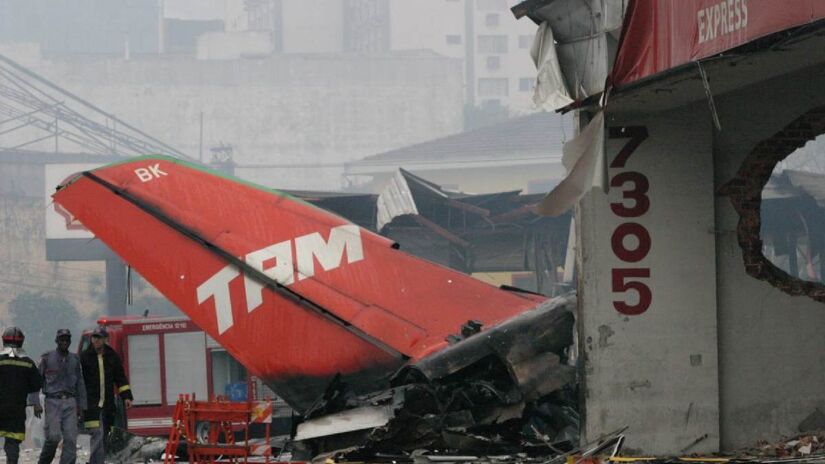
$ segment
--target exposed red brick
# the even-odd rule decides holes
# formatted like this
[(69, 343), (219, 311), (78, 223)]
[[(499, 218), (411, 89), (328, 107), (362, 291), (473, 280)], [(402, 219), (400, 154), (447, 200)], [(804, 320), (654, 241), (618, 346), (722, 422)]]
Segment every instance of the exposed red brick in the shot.
[(807, 281), (791, 276), (770, 262), (762, 253), (763, 244), (760, 236), (761, 218), (761, 193), (770, 178), (775, 166), (808, 141), (825, 132), (825, 107), (818, 107), (807, 112), (772, 136), (758, 143), (741, 165), (735, 177), (718, 190), (721, 195), (729, 195), (733, 206), (740, 216), (737, 228), (738, 242), (742, 251), (745, 270), (750, 276), (767, 282), (786, 293), (796, 296), (805, 294), (817, 301), (825, 302), (825, 284)]

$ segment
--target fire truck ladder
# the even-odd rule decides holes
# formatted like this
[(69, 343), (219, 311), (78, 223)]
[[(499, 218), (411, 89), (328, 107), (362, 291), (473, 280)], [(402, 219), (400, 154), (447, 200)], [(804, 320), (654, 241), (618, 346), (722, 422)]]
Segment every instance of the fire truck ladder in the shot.
[[(236, 463), (259, 462), (270, 463), (271, 454), (270, 435), (270, 426), (272, 419), (272, 400), (261, 401), (231, 402), (221, 398), (211, 401), (196, 401), (195, 395), (180, 395), (173, 416), (173, 422), (164, 458), (164, 464), (173, 464), (178, 446), (185, 442), (190, 464)], [(250, 437), (250, 424), (264, 424), (265, 434), (263, 441), (251, 442)], [(205, 437), (198, 437), (197, 430), (198, 424), (207, 424), (209, 430)], [(237, 432), (243, 433), (243, 441), (235, 441)]]

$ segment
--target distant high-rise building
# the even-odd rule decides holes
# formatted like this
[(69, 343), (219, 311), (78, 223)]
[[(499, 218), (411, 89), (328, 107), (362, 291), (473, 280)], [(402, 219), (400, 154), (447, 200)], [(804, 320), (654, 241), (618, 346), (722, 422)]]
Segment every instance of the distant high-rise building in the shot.
[[(445, 56), (464, 60), (465, 100), (469, 108), (487, 109), (500, 108), (510, 114), (526, 113), (533, 108), (532, 95), (535, 69), (529, 54), (536, 26), (527, 21), (517, 21), (509, 10), (516, 0), (229, 0), (227, 24), (244, 25), (250, 30), (271, 30), (276, 52), (291, 53), (358, 53), (365, 54), (398, 51), (430, 50)], [(249, 19), (240, 19), (245, 14)]]
[(533, 108), (532, 95), (535, 68), (529, 53), (536, 27), (527, 21), (517, 21), (508, 9), (517, 1), (499, 0), (419, 0), (412, 2), (401, 0), (389, 0), (391, 7), (391, 50), (432, 49), (441, 55), (465, 59), (466, 104), (471, 107), (493, 107), (498, 106), (508, 109), (510, 113), (523, 113)]

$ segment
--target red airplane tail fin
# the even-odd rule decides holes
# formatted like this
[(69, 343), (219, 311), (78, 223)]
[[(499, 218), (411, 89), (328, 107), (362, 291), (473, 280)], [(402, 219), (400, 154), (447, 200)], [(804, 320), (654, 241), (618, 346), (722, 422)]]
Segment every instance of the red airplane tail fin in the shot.
[(418, 360), (447, 346), (446, 338), (472, 319), (486, 329), (536, 306), (544, 298), (504, 291), (452, 270), (399, 252), (391, 241), (300, 200), (169, 157), (149, 156), (84, 172), (60, 188), (54, 198), (251, 371), (262, 378), (296, 408), (301, 409), (314, 400), (337, 372), (357, 390), (370, 387), (409, 360)]

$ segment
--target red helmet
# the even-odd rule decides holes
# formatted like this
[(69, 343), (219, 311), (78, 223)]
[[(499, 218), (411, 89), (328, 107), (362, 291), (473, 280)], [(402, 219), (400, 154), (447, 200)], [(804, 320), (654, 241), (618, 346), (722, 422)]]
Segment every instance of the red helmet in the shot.
[(2, 336), (3, 345), (18, 348), (22, 347), (25, 337), (22, 331), (19, 327), (13, 326), (5, 329)]

